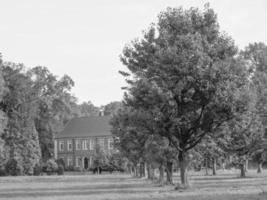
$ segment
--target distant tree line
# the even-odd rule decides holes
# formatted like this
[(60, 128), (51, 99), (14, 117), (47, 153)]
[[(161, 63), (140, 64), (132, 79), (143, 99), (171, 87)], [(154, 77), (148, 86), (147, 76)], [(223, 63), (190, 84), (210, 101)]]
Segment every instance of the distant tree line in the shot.
[[(0, 170), (4, 171), (8, 174), (15, 175), (23, 174), (27, 175), (33, 174), (35, 166), (52, 158), (53, 158), (54, 140), (55, 135), (61, 131), (65, 125), (71, 118), (84, 116), (99, 115), (100, 108), (93, 105), (90, 101), (79, 104), (76, 97), (71, 94), (71, 90), (74, 85), (74, 81), (69, 76), (65, 75), (59, 78), (53, 74), (45, 67), (39, 66), (29, 69), (22, 64), (18, 64), (10, 62), (4, 62), (0, 56), (0, 149)], [(101, 108), (107, 116), (115, 112), (114, 108), (121, 103), (113, 102)]]
[[(224, 168), (226, 164), (230, 164), (240, 169), (241, 177), (245, 176), (247, 160), (252, 159), (258, 163), (258, 172), (261, 172), (262, 164), (266, 161), (267, 77), (267, 46), (263, 43), (256, 43), (250, 44), (243, 50), (238, 50), (232, 38), (220, 31), (216, 13), (207, 4), (202, 12), (196, 8), (185, 10), (181, 8), (169, 8), (159, 14), (157, 23), (150, 25), (141, 38), (133, 40), (130, 44), (126, 45), (121, 56), (122, 63), (126, 66), (127, 70), (119, 72), (125, 77), (127, 84), (122, 107), (112, 119), (112, 131), (116, 139), (116, 145), (124, 156), (128, 159), (130, 170), (135, 176), (143, 177), (146, 170), (148, 178), (155, 179), (155, 168), (159, 171), (158, 181), (162, 184), (172, 184), (172, 170), (178, 166), (180, 173), (180, 183), (177, 188), (186, 188), (190, 185), (187, 172), (189, 168), (197, 169), (212, 164), (213, 174), (216, 174), (216, 165)], [(164, 179), (165, 171), (167, 177)]]

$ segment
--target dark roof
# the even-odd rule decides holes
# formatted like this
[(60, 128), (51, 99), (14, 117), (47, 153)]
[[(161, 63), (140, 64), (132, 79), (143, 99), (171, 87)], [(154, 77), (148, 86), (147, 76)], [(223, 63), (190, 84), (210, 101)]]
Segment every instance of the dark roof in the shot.
[(111, 118), (110, 116), (92, 116), (88, 117), (85, 117), (75, 118), (69, 121), (63, 131), (57, 135), (56, 134), (56, 138), (67, 138), (78, 137), (97, 136), (107, 136), (111, 135), (111, 131), (110, 133), (111, 127), (109, 123), (109, 122)]

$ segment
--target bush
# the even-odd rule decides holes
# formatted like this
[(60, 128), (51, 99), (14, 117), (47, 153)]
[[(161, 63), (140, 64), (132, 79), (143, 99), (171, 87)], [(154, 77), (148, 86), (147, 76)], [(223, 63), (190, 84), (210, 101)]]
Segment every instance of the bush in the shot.
[(64, 169), (66, 169), (65, 161), (61, 158), (59, 159), (57, 159), (56, 162), (59, 167), (60, 165), (63, 166)]
[(42, 172), (42, 167), (38, 164), (36, 164), (34, 168), (34, 173), (33, 171), (34, 176), (40, 176)]
[(43, 166), (43, 171), (47, 173), (49, 175), (50, 175), (57, 172), (58, 168), (58, 166), (56, 162), (52, 159), (49, 159), (45, 164), (44, 168)]
[(66, 171), (74, 171), (74, 167), (72, 166), (67, 166), (66, 169)]
[(2, 167), (0, 167), (0, 176), (7, 176), (7, 174), (4, 168)]
[(82, 172), (83, 171), (82, 167), (74, 167), (74, 171)]
[(20, 165), (19, 164), (17, 160), (13, 159), (10, 160), (6, 163), (5, 170), (8, 175), (16, 176), (24, 174), (23, 173), (23, 167)]
[(62, 165), (58, 165), (58, 172), (57, 170), (58, 175), (64, 175), (64, 166)]

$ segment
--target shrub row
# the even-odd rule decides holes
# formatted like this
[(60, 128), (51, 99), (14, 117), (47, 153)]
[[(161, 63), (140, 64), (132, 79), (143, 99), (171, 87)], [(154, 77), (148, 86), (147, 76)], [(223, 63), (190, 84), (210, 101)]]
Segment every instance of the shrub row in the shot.
[[(64, 165), (65, 167), (64, 161), (60, 160), (56, 160), (50, 159), (46, 161), (46, 162), (38, 164), (35, 165), (31, 174), (26, 174), (29, 175), (33, 175), (37, 176), (41, 175), (45, 173), (48, 175), (55, 175), (53, 174), (63, 175), (65, 170)], [(0, 166), (0, 176), (9, 176), (7, 175), (15, 176), (24, 175), (23, 171), (20, 166), (18, 162), (14, 159), (10, 159), (5, 165), (6, 166)]]

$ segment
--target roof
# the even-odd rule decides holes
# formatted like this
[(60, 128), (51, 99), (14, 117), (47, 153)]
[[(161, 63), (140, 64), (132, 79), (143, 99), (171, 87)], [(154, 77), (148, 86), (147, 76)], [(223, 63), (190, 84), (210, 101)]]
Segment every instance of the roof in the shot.
[(111, 131), (111, 126), (109, 122), (111, 118), (110, 116), (88, 116), (90, 117), (85, 117), (75, 118), (69, 121), (63, 131), (56, 135), (56, 138), (68, 138), (97, 136), (110, 136), (111, 134), (110, 129)]

